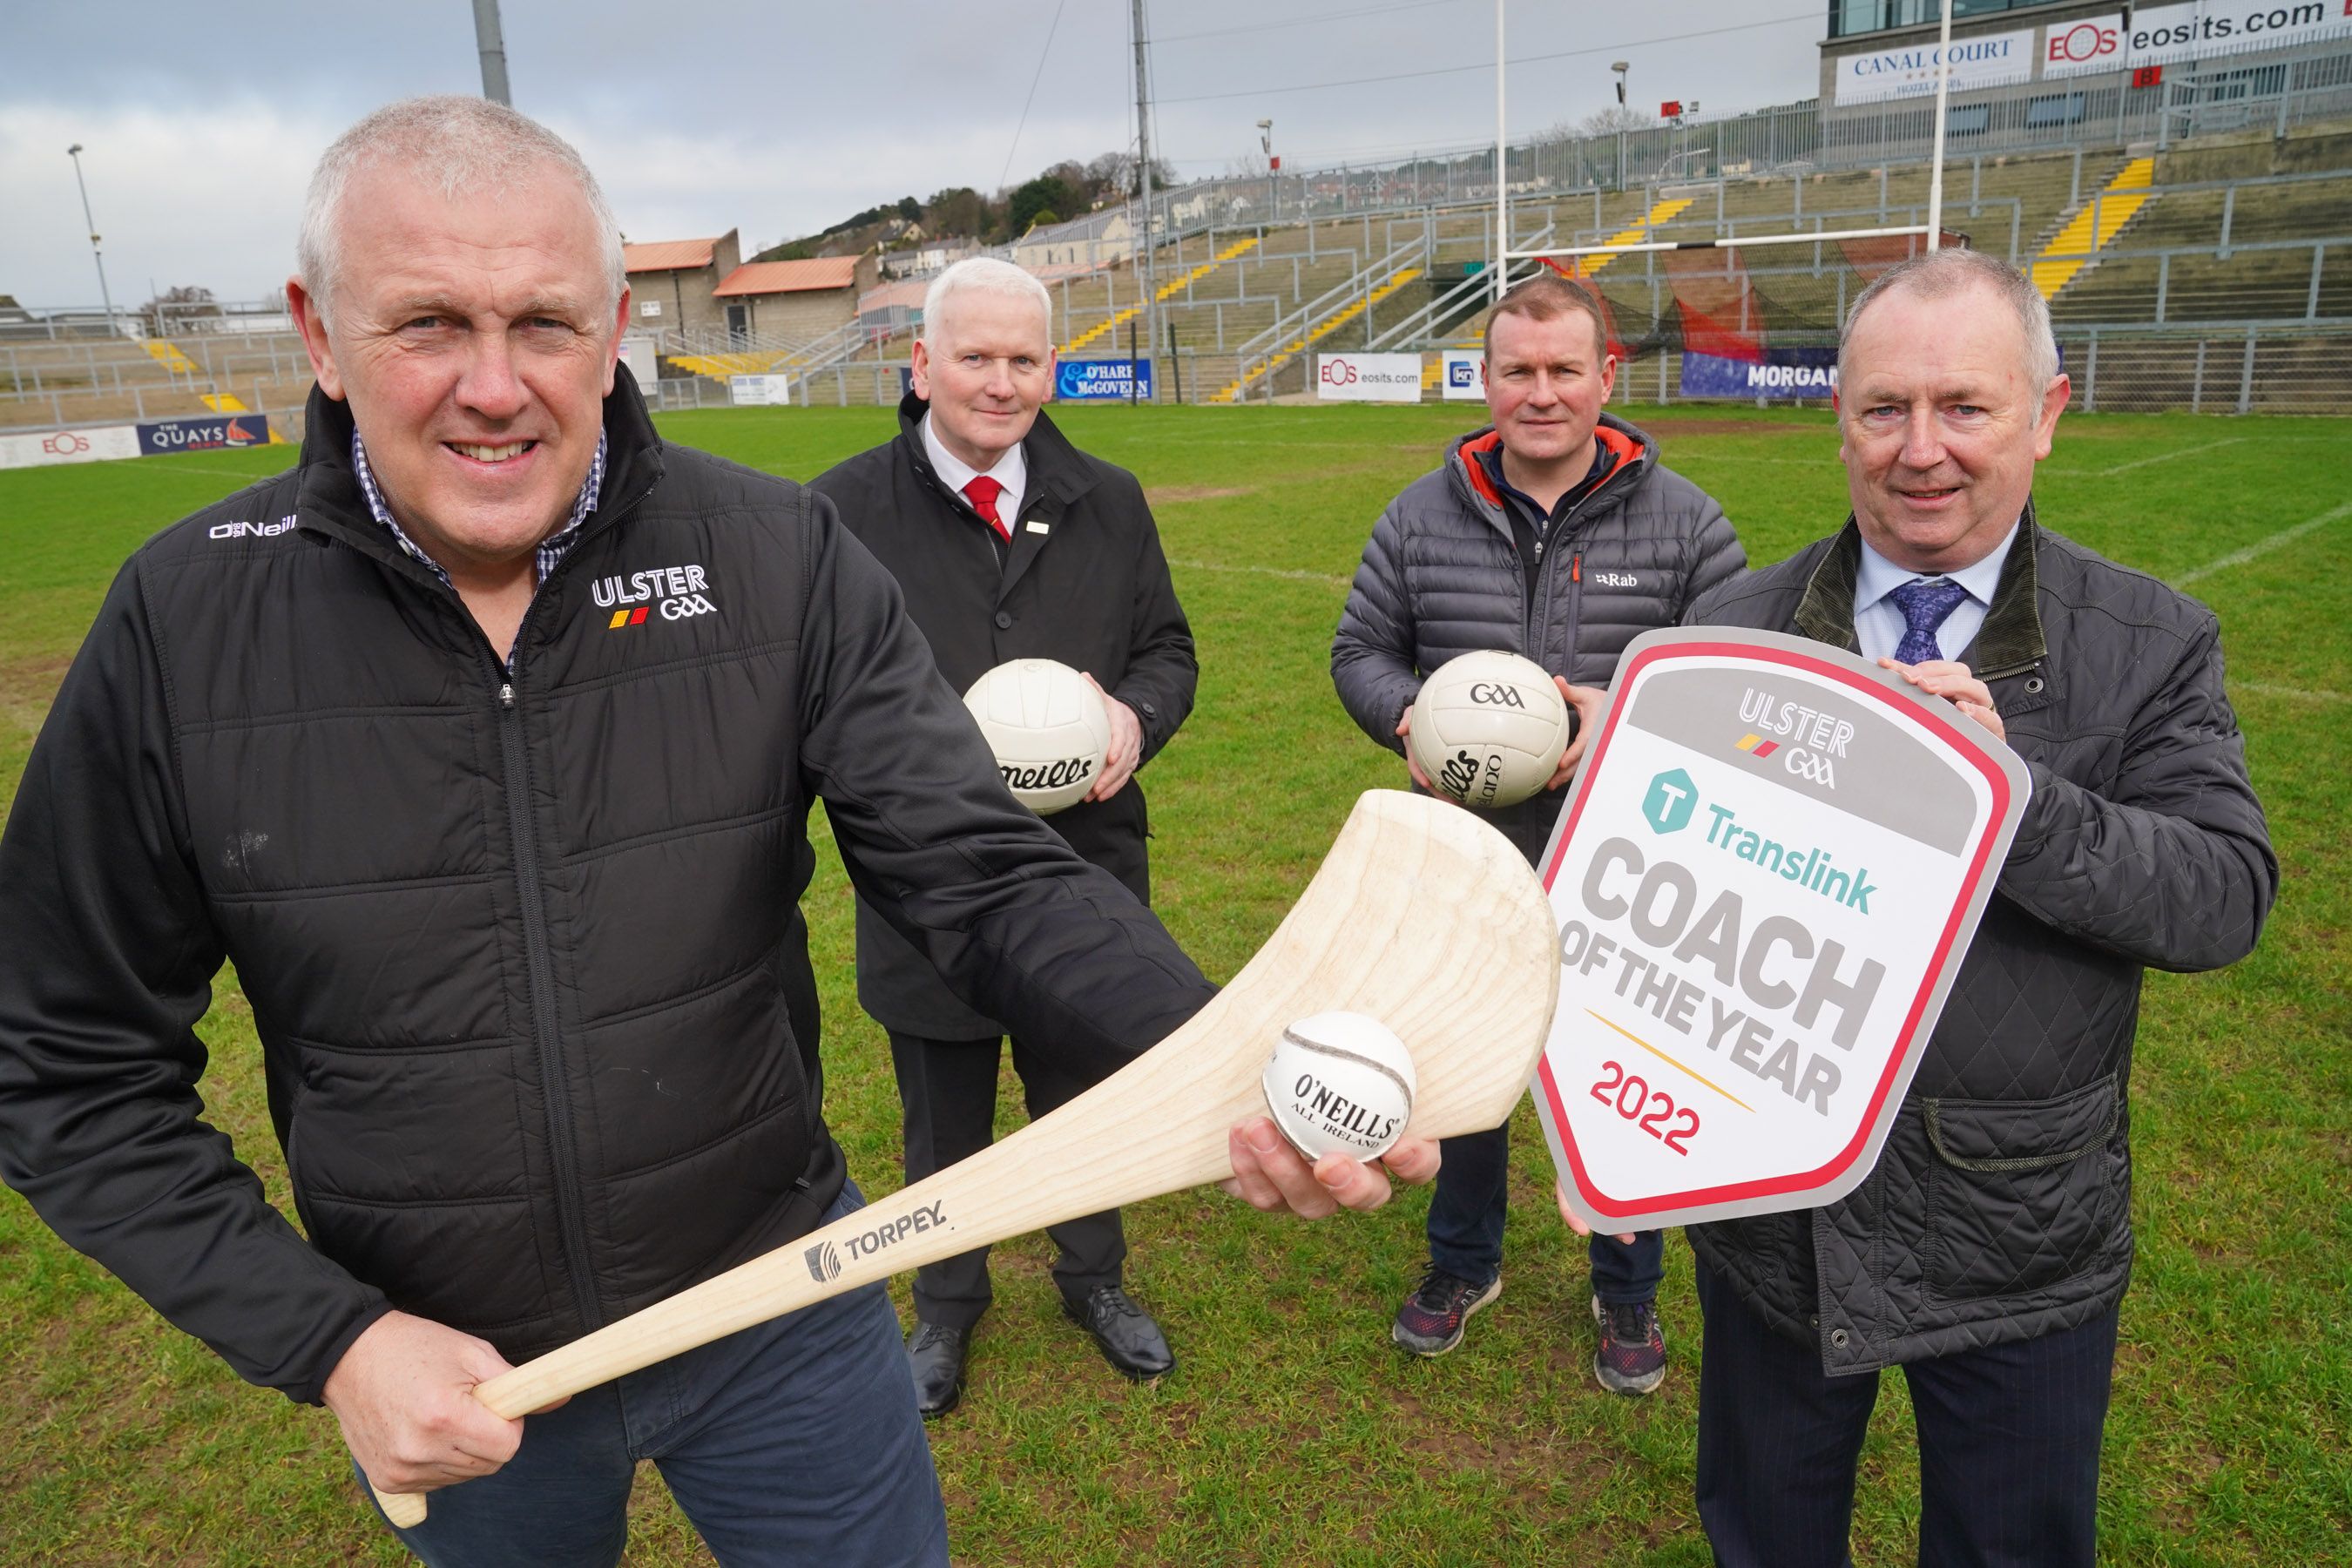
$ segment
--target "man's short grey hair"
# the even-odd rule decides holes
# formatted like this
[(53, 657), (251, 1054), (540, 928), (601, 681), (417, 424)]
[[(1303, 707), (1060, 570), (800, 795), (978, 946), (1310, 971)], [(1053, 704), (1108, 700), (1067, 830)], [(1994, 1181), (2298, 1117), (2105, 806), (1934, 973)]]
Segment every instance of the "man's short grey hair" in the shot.
[(1051, 343), (1052, 298), (1043, 283), (1028, 270), (997, 258), (974, 256), (952, 264), (933, 279), (925, 294), (921, 336), (927, 343), (934, 343), (947, 303), (959, 295), (976, 293), (1026, 300), (1034, 304), (1044, 316), (1044, 330)]
[(2038, 396), (2058, 375), (2059, 362), (2049, 306), (2040, 291), (2021, 269), (1990, 254), (1962, 247), (1946, 247), (1927, 253), (1893, 267), (1870, 284), (1853, 301), (1843, 321), (1838, 346), (1838, 379), (1843, 385), (1849, 369), (1851, 343), (1858, 321), (1873, 301), (1899, 288), (1932, 299), (1950, 296), (1979, 283), (1995, 293), (2014, 310), (2022, 330), (2026, 357), (2024, 367), (2030, 386)]
[(551, 164), (573, 179), (587, 202), (601, 240), (610, 312), (627, 284), (619, 227), (597, 183), (573, 146), (547, 128), (508, 107), (468, 95), (432, 95), (397, 101), (370, 114), (346, 131), (323, 153), (310, 183), (297, 247), (298, 270), (323, 318), (330, 313), (340, 259), (339, 212), (352, 180), (365, 169), (381, 164), (406, 170), (449, 199), (471, 191), (506, 192)]

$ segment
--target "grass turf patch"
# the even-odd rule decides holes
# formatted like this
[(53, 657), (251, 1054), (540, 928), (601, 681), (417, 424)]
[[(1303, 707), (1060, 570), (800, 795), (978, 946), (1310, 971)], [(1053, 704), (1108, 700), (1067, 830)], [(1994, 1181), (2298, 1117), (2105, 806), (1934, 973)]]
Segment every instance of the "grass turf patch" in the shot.
[[(2352, 432), (2325, 421), (2070, 416), (2036, 487), (2044, 521), (2120, 561), (2191, 587), (2222, 614), (2231, 687), (2288, 879), (2260, 951), (2220, 975), (2148, 977), (2135, 1084), (2137, 1277), (2126, 1301), (2102, 1488), (2102, 1556), (2136, 1564), (2314, 1562), (2335, 1558), (2352, 1522), (2352, 1355), (2336, 1317), (2352, 1284), (2352, 996), (2345, 737), (2352, 733), (2352, 517), (2264, 545), (2340, 506)], [(966, 1405), (932, 1432), (958, 1560), (1010, 1563), (1708, 1561), (1691, 1500), (1699, 1331), (1686, 1247), (1672, 1245), (1662, 1305), (1675, 1367), (1657, 1397), (1625, 1402), (1594, 1385), (1583, 1258), (1551, 1213), (1540, 1133), (1524, 1107), (1517, 1121), (1504, 1295), (1448, 1358), (1415, 1363), (1388, 1345), (1387, 1320), (1419, 1270), (1426, 1194), (1407, 1193), (1385, 1213), (1310, 1227), (1264, 1218), (1212, 1193), (1171, 1195), (1129, 1211), (1130, 1283), (1168, 1329), (1181, 1368), (1156, 1388), (1129, 1388), (1060, 1319), (1042, 1237), (997, 1249), (997, 1305), (978, 1335)], [(1399, 783), (1402, 765), (1354, 730), (1329, 692), (1328, 642), (1371, 521), (1468, 423), (1460, 409), (1057, 410), (1076, 442), (1143, 479), (1202, 650), (1200, 709), (1143, 778), (1153, 805), (1157, 908), (1213, 977), (1231, 975), (1290, 906), (1360, 789)], [(0, 1194), (0, 1417), (17, 1436), (0, 1479), (0, 1560), (59, 1563), (397, 1562), (402, 1555), (360, 1508), (331, 1418), (249, 1389)], [(56, 684), (121, 561), (158, 528), (292, 460), (288, 447), (0, 473), (0, 786), (9, 795)], [(1678, 469), (1721, 499), (1755, 561), (1775, 561), (1837, 524), (1847, 502), (1825, 414), (1631, 407)], [(883, 1035), (855, 1006), (846, 882), (824, 845), (807, 908), (826, 1018), (827, 1115), (869, 1192), (898, 1185), (897, 1105)], [(888, 410), (733, 410), (668, 416), (667, 437), (800, 479), (893, 433)], [(1909, 1562), (1917, 1522), (1916, 1458), (1901, 1378), (1888, 1376), (1863, 1457), (1853, 1549), (1863, 1563)], [(206, 1103), (289, 1212), (249, 1014), (227, 973), (202, 1031), (214, 1054)], [(648, 1470), (633, 1511), (631, 1563), (708, 1562)], [(1006, 1072), (1000, 1128), (1017, 1125), (1018, 1088)]]

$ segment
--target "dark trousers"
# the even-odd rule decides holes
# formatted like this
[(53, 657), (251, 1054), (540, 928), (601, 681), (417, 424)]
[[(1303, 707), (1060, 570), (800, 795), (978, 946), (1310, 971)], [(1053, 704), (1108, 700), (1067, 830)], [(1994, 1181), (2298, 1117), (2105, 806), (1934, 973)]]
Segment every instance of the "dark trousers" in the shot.
[[(910, 1184), (985, 1149), (992, 1143), (1001, 1040), (940, 1040), (888, 1031), (902, 1106), (906, 1179)], [(1081, 1300), (1097, 1287), (1119, 1284), (1127, 1249), (1117, 1209), (1048, 1226), (1046, 1233), (1060, 1249), (1053, 1277), (1066, 1299)], [(985, 1247), (919, 1268), (912, 1290), (919, 1321), (968, 1331), (983, 1316), (992, 1298)], [(1012, 1040), (1013, 1058), (1032, 1119), (1057, 1108), (1091, 1085), (1063, 1073), (1016, 1037)]]
[[(1921, 1468), (1919, 1562), (1923, 1568), (2087, 1568), (2094, 1563), (2096, 1487), (2103, 1426), (2108, 1403), (2118, 1314), (2112, 1308), (2085, 1325), (2042, 1336), (1904, 1364), (1914, 1408)], [(1851, 1563), (1847, 1544), (1858, 1457), (1879, 1386), (1876, 1373), (1826, 1376), (1817, 1349), (1779, 1334), (1702, 1262), (1696, 1275), (1704, 1323), (1696, 1500), (1717, 1563), (1727, 1568), (1838, 1568)]]
[[(1507, 1204), (1508, 1126), (1440, 1141), (1443, 1159), (1426, 1221), (1431, 1262), (1455, 1277), (1482, 1283), (1499, 1274)], [(1630, 1246), (1597, 1232), (1589, 1239), (1593, 1293), (1605, 1304), (1638, 1303), (1654, 1299), (1664, 1276), (1662, 1232), (1639, 1232)]]

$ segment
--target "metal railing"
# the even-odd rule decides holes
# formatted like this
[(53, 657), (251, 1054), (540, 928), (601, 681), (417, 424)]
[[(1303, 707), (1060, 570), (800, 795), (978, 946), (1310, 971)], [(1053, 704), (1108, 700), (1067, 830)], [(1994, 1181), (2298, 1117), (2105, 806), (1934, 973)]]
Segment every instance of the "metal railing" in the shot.
[[(1277, 309), (1274, 321), (1236, 347), (1235, 401), (1246, 396), (1252, 384), (1264, 381), (1271, 396), (1273, 373), (1291, 359), (1310, 351), (1313, 331), (1360, 298), (1370, 314), (1371, 296), (1398, 272), (1411, 266), (1427, 264), (1431, 239), (1424, 234), (1407, 241), (1295, 310)], [(1365, 331), (1368, 338), (1375, 329), (1368, 319)]]

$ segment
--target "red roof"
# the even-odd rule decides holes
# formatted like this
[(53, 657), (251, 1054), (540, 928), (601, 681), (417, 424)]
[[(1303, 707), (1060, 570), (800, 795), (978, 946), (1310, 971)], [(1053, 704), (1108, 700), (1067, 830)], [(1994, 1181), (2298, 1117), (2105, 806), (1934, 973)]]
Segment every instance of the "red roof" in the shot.
[(749, 263), (739, 267), (716, 288), (714, 295), (723, 297), (772, 294), (850, 288), (856, 282), (857, 259), (855, 256), (810, 259)]
[(700, 268), (711, 266), (718, 237), (629, 244), (624, 246), (625, 270), (630, 273)]

